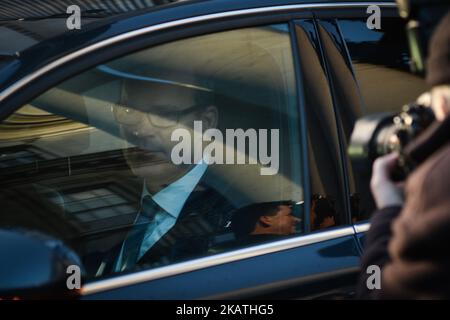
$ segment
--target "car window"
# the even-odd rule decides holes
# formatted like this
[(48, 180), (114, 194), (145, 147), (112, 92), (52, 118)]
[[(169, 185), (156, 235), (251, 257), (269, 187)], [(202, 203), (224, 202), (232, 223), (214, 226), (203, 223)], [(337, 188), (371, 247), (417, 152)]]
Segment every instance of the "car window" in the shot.
[[(362, 97), (361, 116), (383, 112), (392, 112), (397, 113), (401, 111), (403, 105), (416, 100), (419, 95), (429, 89), (423, 79), (411, 73), (409, 67), (410, 57), (405, 30), (405, 24), (402, 19), (393, 17), (381, 17), (380, 29), (369, 29), (366, 23), (367, 18), (355, 19), (340, 19), (338, 22), (347, 46), (353, 65), (354, 72), (357, 79)], [(354, 172), (356, 189), (352, 195), (352, 212), (354, 221), (367, 219), (374, 210), (374, 203), (369, 189), (370, 172)]]
[(303, 194), (299, 120), (290, 39), (287, 24), (248, 28), (194, 37), (152, 47), (97, 66), (56, 86), (22, 107), (0, 124), (0, 200), (2, 204), (0, 227), (22, 228), (35, 230), (61, 238), (80, 255), (89, 279), (100, 278), (120, 273), (152, 268), (297, 235), (303, 232)]
[(409, 68), (410, 56), (405, 31), (405, 24), (401, 18), (386, 17), (381, 19), (381, 29), (369, 29), (366, 24), (366, 19), (339, 19), (339, 25), (347, 45), (357, 79), (359, 83), (363, 100), (363, 112), (367, 114), (384, 111), (391, 112), (398, 112), (405, 103), (415, 100), (422, 92), (428, 90), (422, 78), (411, 73)]
[(310, 227), (312, 231), (320, 230), (348, 223), (346, 215), (345, 200), (345, 194), (343, 186), (343, 165), (340, 157), (338, 132), (332, 97), (323, 59), (321, 58), (318, 34), (315, 23), (311, 20), (296, 21), (296, 35), (300, 53), (299, 56), (301, 65), (305, 66), (302, 70), (305, 104), (308, 138), (308, 160), (311, 192)]

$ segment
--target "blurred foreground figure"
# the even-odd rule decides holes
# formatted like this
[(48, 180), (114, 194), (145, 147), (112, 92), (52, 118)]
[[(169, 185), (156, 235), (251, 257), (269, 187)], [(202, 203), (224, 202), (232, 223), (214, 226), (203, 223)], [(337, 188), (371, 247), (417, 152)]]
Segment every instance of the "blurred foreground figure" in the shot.
[[(378, 211), (374, 213), (366, 240), (361, 273), (357, 289), (359, 298), (366, 299), (450, 299), (450, 293), (450, 78), (450, 12), (448, 12), (436, 29), (429, 46), (429, 56), (427, 60), (427, 81), (431, 87), (431, 105), (437, 121), (406, 148), (406, 154), (419, 155), (424, 161), (410, 174), (405, 182), (400, 184), (392, 181), (390, 175), (398, 157), (398, 154), (390, 154), (374, 161), (371, 187)], [(381, 279), (378, 288), (373, 288), (376, 280), (373, 272), (366, 273), (370, 266), (378, 266), (381, 270)]]

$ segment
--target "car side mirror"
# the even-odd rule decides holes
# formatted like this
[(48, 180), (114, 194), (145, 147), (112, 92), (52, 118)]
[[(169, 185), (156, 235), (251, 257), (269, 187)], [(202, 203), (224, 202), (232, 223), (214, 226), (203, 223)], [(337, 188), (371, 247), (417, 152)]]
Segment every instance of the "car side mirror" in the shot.
[(37, 232), (11, 229), (11, 230), (0, 229), (0, 299), (77, 299), (80, 294), (80, 287), (84, 277), (84, 271), (79, 256), (66, 246), (62, 241)]

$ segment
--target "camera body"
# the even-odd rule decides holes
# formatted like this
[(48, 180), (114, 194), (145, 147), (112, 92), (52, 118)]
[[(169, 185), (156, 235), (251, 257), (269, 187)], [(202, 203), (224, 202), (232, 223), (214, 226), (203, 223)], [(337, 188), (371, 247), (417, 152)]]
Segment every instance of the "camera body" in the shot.
[(434, 122), (435, 118), (431, 108), (414, 103), (403, 106), (403, 111), (398, 114), (383, 113), (370, 115), (358, 119), (355, 125), (351, 138), (348, 153), (355, 169), (361, 172), (365, 172), (370, 171), (371, 163), (378, 157), (395, 151), (399, 153), (400, 157), (396, 168), (393, 173), (393, 180), (403, 180), (415, 166), (403, 152), (404, 148)]

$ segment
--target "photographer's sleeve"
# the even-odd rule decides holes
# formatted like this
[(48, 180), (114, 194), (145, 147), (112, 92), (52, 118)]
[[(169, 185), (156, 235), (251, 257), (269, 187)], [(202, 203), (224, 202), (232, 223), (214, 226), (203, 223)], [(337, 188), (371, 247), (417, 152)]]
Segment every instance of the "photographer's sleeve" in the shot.
[(371, 273), (367, 273), (368, 267), (373, 265), (377, 266), (382, 270), (384, 265), (390, 261), (388, 250), (388, 244), (392, 236), (391, 223), (399, 214), (402, 208), (398, 206), (393, 206), (378, 210), (373, 215), (371, 221), (371, 227), (367, 233), (364, 245), (364, 252), (361, 265), (361, 272), (358, 281), (356, 292), (357, 298), (362, 299), (375, 299), (379, 297), (380, 291), (381, 290), (375, 289), (370, 290), (367, 285), (367, 281)]

